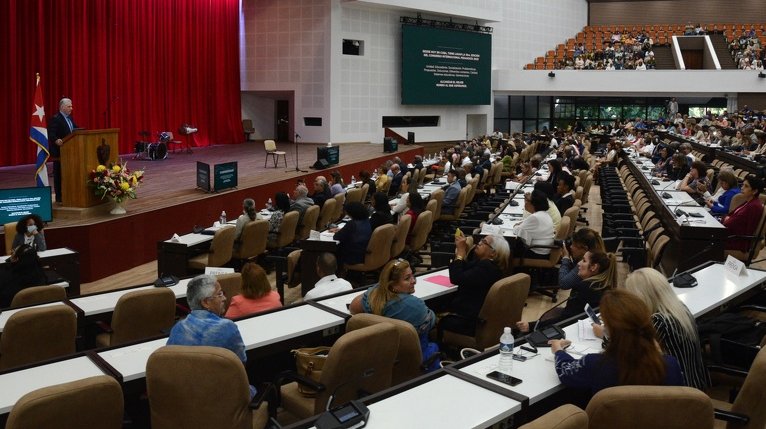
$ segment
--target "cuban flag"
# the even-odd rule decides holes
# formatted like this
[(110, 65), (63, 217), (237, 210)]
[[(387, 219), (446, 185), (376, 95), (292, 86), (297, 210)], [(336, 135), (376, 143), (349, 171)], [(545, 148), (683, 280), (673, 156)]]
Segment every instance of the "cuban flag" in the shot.
[(38, 187), (49, 186), (47, 167), (46, 164), (50, 155), (48, 144), (47, 125), (46, 121), (42, 91), (40, 83), (40, 77), (37, 73), (36, 84), (36, 88), (34, 98), (34, 108), (31, 116), (30, 129), (30, 139), (36, 146), (36, 183)]

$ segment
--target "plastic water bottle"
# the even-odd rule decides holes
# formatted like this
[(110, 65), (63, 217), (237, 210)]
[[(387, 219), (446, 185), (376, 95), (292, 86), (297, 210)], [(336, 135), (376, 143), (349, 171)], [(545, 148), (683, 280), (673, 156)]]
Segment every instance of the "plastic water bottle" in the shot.
[(225, 211), (222, 211), (220, 217), (219, 221), (221, 225), (223, 225), (227, 223), (227, 216)]
[(513, 358), (514, 338), (511, 332), (511, 327), (505, 327), (502, 335), (500, 338), (500, 345), (499, 349), (500, 357), (498, 365), (498, 371), (510, 375), (513, 364)]
[(272, 210), (273, 206), (273, 202), (271, 198), (269, 198), (266, 204), (266, 209), (268, 210)]
[(356, 180), (354, 176), (352, 174), (351, 179), (351, 185), (354, 186), (355, 186), (356, 182)]

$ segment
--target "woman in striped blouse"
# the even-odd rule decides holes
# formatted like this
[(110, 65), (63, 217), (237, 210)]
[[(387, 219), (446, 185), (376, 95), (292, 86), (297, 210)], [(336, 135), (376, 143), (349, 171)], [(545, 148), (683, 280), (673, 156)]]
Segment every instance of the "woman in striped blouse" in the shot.
[(710, 385), (710, 378), (703, 361), (702, 356), (700, 342), (694, 318), (685, 305), (681, 302), (673, 291), (666, 277), (656, 270), (651, 268), (641, 268), (630, 274), (625, 281), (625, 288), (640, 297), (649, 308), (652, 313), (652, 322), (657, 332), (659, 342), (664, 352), (675, 357), (678, 361), (683, 372), (684, 381), (687, 386), (704, 389)]

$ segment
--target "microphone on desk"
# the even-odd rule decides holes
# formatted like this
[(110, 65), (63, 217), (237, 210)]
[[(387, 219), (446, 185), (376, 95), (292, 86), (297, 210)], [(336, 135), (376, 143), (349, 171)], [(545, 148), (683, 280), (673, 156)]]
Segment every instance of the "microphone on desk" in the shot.
[(558, 326), (554, 325), (548, 326), (544, 331), (539, 331), (542, 327), (540, 323), (545, 320), (547, 315), (548, 315), (555, 309), (568, 302), (569, 298), (563, 300), (543, 313), (537, 321), (532, 331), (526, 336), (528, 344), (537, 347), (548, 347), (548, 341), (552, 339), (560, 339), (565, 338), (565, 334)]

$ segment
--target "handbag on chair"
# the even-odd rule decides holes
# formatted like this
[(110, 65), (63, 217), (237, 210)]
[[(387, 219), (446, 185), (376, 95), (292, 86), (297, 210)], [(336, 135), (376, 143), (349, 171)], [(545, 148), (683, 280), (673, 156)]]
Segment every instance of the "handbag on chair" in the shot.
[[(291, 351), (295, 358), (296, 370), (299, 374), (318, 382), (320, 381), (322, 369), (330, 351), (330, 347), (324, 346), (319, 347), (295, 349)], [(299, 392), (306, 397), (315, 397), (318, 392), (311, 388), (298, 383), (298, 388)]]

